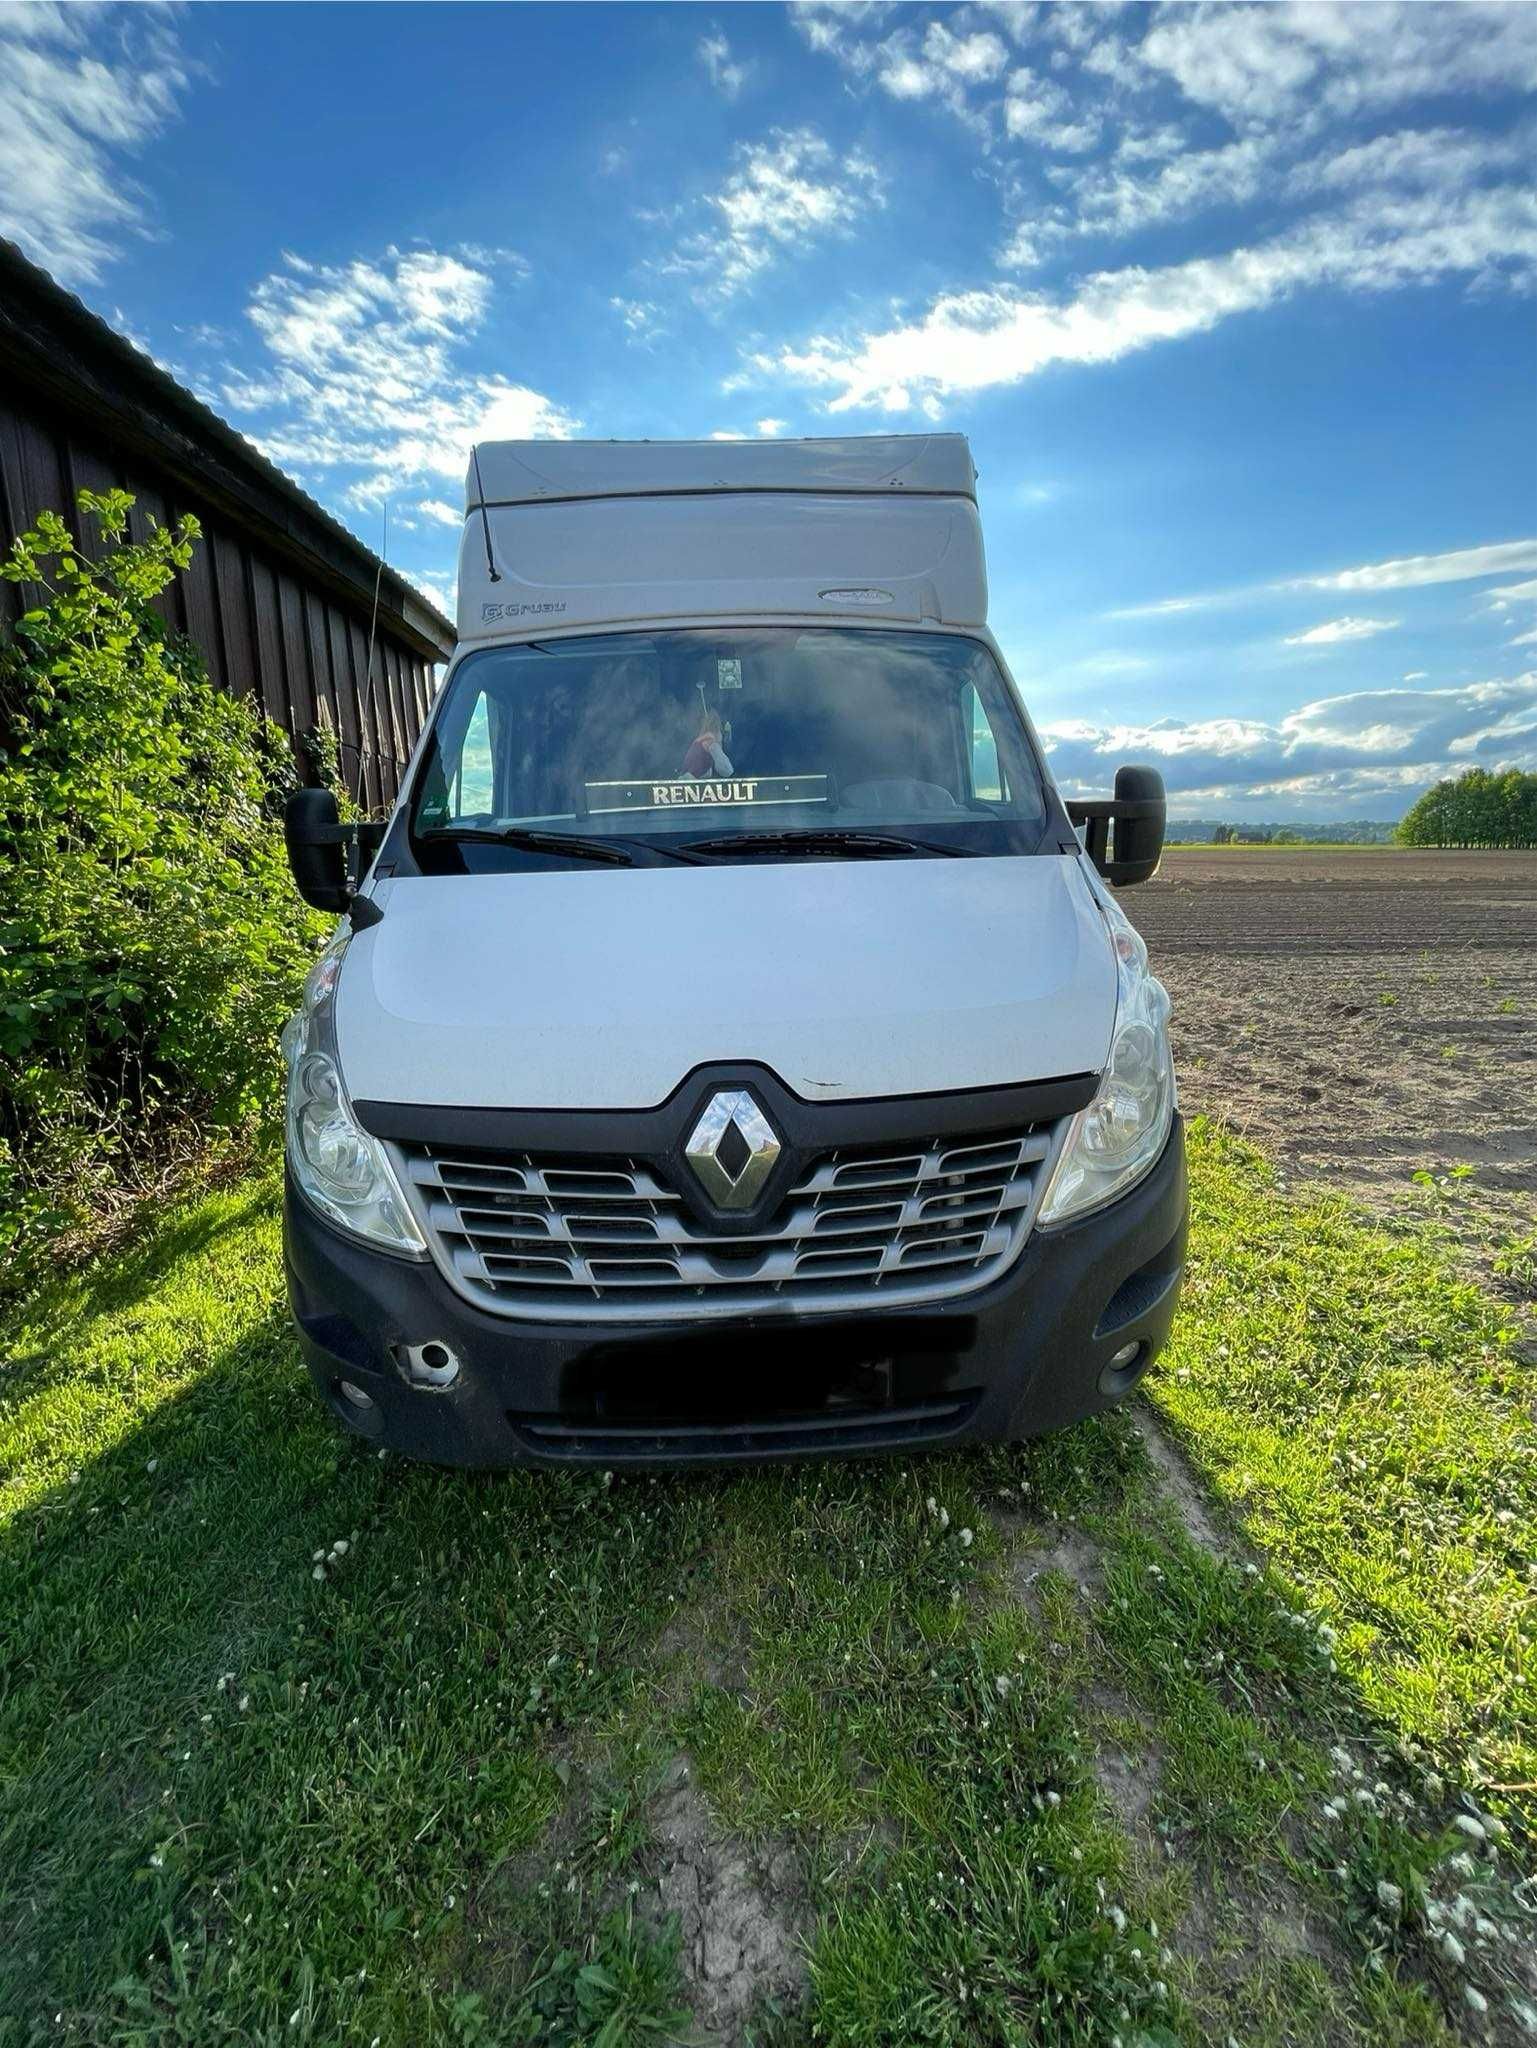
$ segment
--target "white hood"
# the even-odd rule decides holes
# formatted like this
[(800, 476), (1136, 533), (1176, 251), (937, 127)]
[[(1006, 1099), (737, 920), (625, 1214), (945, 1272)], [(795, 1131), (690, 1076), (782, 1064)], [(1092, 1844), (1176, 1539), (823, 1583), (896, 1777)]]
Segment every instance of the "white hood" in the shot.
[(650, 1108), (664, 1102), (691, 1071), (707, 1062), (761, 1062), (804, 1100), (851, 1100), (989, 1087), (1102, 1070), (1108, 1054), (1117, 993), (1110, 939), (1075, 855), (725, 864), (396, 879), (375, 889), (385, 916), (351, 941), (340, 974), (335, 1017), (345, 1084), (355, 1100), (492, 1108)]

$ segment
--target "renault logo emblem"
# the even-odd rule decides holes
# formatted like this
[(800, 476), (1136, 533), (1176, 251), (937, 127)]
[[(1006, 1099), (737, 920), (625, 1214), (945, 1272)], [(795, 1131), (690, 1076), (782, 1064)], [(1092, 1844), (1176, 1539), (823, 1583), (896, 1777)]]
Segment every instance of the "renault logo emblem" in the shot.
[(780, 1140), (751, 1094), (742, 1089), (718, 1092), (705, 1107), (685, 1146), (685, 1157), (708, 1196), (719, 1208), (742, 1210), (752, 1206), (774, 1168), (781, 1150)]

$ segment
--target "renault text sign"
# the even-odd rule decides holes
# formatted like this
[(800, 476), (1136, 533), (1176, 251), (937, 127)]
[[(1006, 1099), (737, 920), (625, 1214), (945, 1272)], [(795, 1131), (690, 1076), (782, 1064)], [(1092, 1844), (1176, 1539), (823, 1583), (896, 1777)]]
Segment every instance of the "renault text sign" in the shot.
[(701, 807), (791, 805), (829, 801), (828, 777), (824, 775), (793, 776), (721, 777), (702, 778), (684, 777), (642, 781), (589, 782), (584, 786), (587, 814), (592, 815)]

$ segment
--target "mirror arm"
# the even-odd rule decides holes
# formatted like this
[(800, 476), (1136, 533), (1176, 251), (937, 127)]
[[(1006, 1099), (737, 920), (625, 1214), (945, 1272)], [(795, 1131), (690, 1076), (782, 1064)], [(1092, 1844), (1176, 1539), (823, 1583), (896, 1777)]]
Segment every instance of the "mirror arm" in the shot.
[(1111, 824), (1123, 821), (1162, 820), (1166, 813), (1165, 801), (1157, 798), (1110, 799), (1063, 799), (1072, 824), (1085, 826), (1083, 849), (1099, 873), (1113, 886), (1123, 886), (1145, 879), (1150, 869), (1146, 861), (1118, 861), (1111, 856)]

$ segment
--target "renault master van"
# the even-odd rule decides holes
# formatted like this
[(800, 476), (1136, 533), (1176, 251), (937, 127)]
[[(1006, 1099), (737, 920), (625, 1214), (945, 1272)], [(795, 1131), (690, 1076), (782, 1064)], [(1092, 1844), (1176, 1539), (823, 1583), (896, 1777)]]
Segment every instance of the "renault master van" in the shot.
[(1163, 839), (1163, 784), (1149, 768), (1122, 768), (1113, 799), (1065, 805), (991, 632), (974, 468), (961, 436), (763, 442), (482, 444), (470, 463), (458, 587), (458, 646), (386, 827), (344, 825), (328, 792), (301, 791), (286, 820), (290, 857), (303, 896), (341, 916), (287, 1031), (286, 1264), (294, 1319), (318, 1391), (347, 1428), (414, 1457), (461, 1465), (740, 1461), (1013, 1438), (1067, 1424), (1125, 1396), (1165, 1342), (1180, 1284), (1187, 1221), (1184, 1158), (1162, 989), (1112, 891), (1152, 874)]

